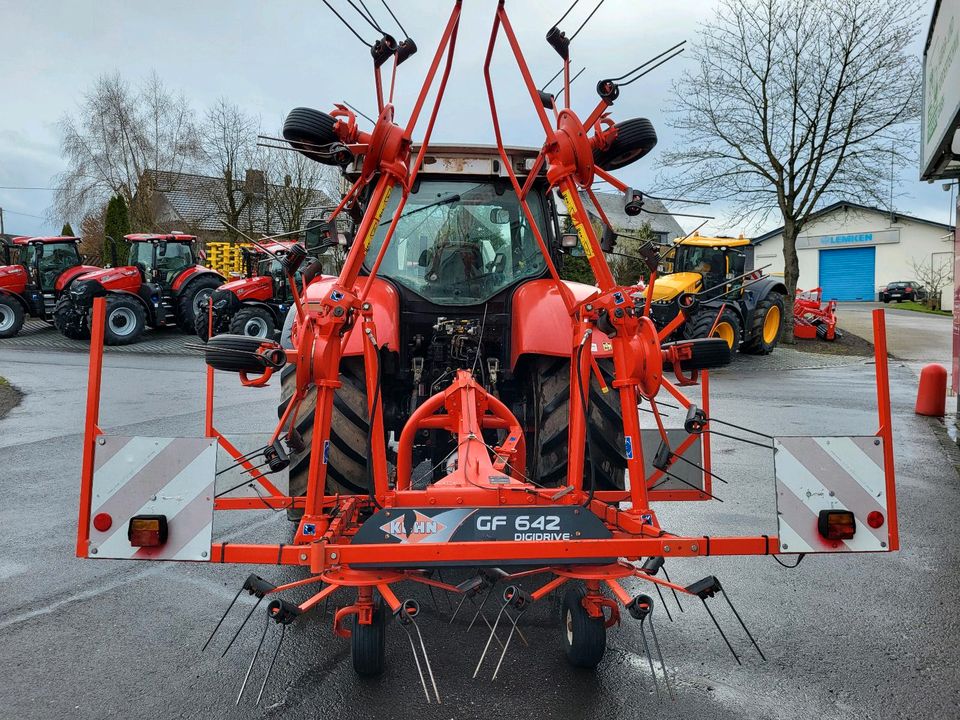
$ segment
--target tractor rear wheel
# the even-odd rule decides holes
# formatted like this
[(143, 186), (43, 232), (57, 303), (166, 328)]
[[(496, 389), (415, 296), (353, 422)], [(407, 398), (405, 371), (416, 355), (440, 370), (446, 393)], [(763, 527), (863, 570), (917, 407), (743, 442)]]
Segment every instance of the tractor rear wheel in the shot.
[(56, 303), (53, 314), (54, 324), (57, 330), (65, 337), (76, 340), (85, 340), (90, 338), (90, 331), (87, 312), (72, 302), (65, 290)]
[(370, 625), (359, 624), (357, 615), (353, 615), (353, 626), (351, 632), (351, 647), (353, 668), (358, 675), (369, 677), (380, 675), (384, 671), (385, 660), (386, 614), (382, 601), (376, 600), (374, 606), (373, 621)]
[(781, 339), (783, 327), (785, 304), (783, 294), (776, 292), (771, 292), (758, 302), (754, 312), (751, 331), (743, 346), (743, 351), (750, 354), (764, 355), (772, 352)]
[(126, 345), (136, 342), (144, 331), (146, 324), (146, 314), (144, 308), (138, 300), (132, 297), (120, 294), (121, 295), (108, 295), (106, 302), (106, 310), (104, 330), (104, 345)]
[[(529, 367), (529, 390), (526, 421), (527, 471), (530, 477), (542, 485), (555, 486), (565, 485), (567, 479), (570, 384), (571, 359), (563, 357), (540, 357), (533, 359)], [(597, 490), (623, 489), (626, 464), (624, 452), (623, 424), (618, 391), (603, 393), (596, 379), (591, 377), (588, 402), (589, 408), (588, 416), (590, 435), (590, 445), (584, 468), (584, 487), (589, 489), (590, 463), (594, 465)], [(613, 364), (611, 359), (598, 359), (597, 363), (609, 388), (613, 378)]]
[(604, 618), (592, 618), (582, 604), (587, 592), (581, 584), (570, 587), (564, 594), (561, 604), (561, 626), (563, 647), (568, 660), (575, 667), (594, 669), (601, 661), (606, 649), (606, 630)]
[(718, 308), (706, 307), (698, 312), (683, 325), (683, 339), (690, 339), (712, 337), (719, 337), (725, 340), (730, 348), (731, 356), (735, 354), (738, 350), (742, 336), (742, 327), (738, 315), (727, 306), (718, 315)]
[(19, 301), (12, 297), (4, 295), (0, 295), (0, 338), (7, 338), (15, 336), (20, 330), (24, 322), (24, 311)]
[(274, 338), (276, 327), (272, 314), (266, 308), (254, 305), (245, 307), (238, 311), (231, 320), (229, 328), (231, 334), (242, 335), (259, 338), (270, 339)]
[(594, 150), (594, 164), (605, 170), (610, 171), (624, 167), (645, 156), (657, 143), (657, 136), (653, 124), (647, 118), (634, 118), (616, 124), (617, 136), (606, 150)]
[(221, 279), (211, 275), (203, 275), (188, 283), (186, 287), (180, 294), (177, 301), (178, 319), (178, 324), (181, 330), (186, 333), (192, 333), (196, 331), (195, 323), (197, 316), (208, 317), (208, 304), (213, 291), (223, 283)]

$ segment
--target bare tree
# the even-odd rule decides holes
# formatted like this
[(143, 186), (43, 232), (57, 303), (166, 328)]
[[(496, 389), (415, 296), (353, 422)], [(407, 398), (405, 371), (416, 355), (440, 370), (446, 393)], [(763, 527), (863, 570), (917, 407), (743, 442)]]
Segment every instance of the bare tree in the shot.
[(281, 232), (293, 232), (304, 227), (309, 209), (328, 204), (337, 197), (338, 173), (333, 167), (317, 163), (296, 152), (275, 149), (270, 151), (266, 163), (268, 183), (267, 190), (267, 211), (272, 221), (275, 220)]
[[(662, 185), (687, 196), (724, 201), (730, 206), (732, 222), (762, 223), (772, 214), (783, 219), (787, 317), (791, 317), (799, 271), (795, 240), (814, 211), (829, 201), (849, 197), (883, 206), (889, 203), (891, 169), (913, 162), (921, 82), (918, 59), (909, 52), (918, 27), (919, 0), (722, 0), (716, 18), (706, 26), (694, 46), (695, 69), (684, 74), (674, 88), (675, 105), (670, 124), (682, 134), (678, 147), (664, 156), (663, 165), (670, 170)], [(786, 324), (785, 338), (792, 341), (792, 326)]]
[(942, 310), (941, 296), (943, 291), (953, 280), (953, 257), (937, 257), (936, 253), (922, 260), (911, 259), (910, 264), (916, 279), (927, 290), (927, 297), (925, 303), (931, 310)]
[(137, 87), (132, 87), (118, 73), (100, 76), (75, 113), (64, 115), (59, 124), (62, 152), (69, 168), (57, 177), (52, 214), (63, 217), (81, 217), (101, 211), (110, 196), (121, 195), (131, 209), (134, 228), (140, 228), (150, 222), (143, 196), (136, 198), (144, 170), (179, 173), (196, 161), (197, 153), (194, 114), (184, 97), (169, 92), (155, 73)]

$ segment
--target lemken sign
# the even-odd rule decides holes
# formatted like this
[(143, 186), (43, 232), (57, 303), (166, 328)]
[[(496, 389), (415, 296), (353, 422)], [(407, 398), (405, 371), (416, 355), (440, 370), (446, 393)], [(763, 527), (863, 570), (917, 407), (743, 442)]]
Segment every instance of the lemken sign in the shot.
[(797, 238), (796, 245), (798, 249), (807, 248), (822, 248), (856, 246), (868, 246), (872, 245), (896, 243), (900, 242), (900, 233), (899, 228), (879, 231), (811, 236)]

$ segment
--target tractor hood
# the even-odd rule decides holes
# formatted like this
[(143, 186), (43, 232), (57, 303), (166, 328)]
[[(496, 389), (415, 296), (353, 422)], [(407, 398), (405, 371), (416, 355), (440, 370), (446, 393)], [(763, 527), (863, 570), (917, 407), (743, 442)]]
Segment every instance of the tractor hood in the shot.
[(26, 270), (20, 265), (11, 265), (7, 266), (0, 266), (0, 289), (6, 289), (15, 292), (22, 292), (27, 284), (28, 278)]
[(683, 292), (693, 292), (699, 289), (702, 279), (700, 273), (688, 272), (680, 272), (657, 277), (656, 279), (653, 292), (653, 300), (660, 301), (667, 301), (672, 299)]
[(273, 295), (273, 289), (272, 278), (265, 276), (255, 276), (257, 277), (244, 278), (228, 282), (222, 285), (217, 289), (220, 291), (231, 291), (240, 301), (259, 300), (270, 300)]
[(135, 267), (128, 266), (100, 269), (80, 275), (78, 281), (94, 281), (108, 290), (129, 290), (135, 292), (139, 287), (141, 283), (139, 270)]

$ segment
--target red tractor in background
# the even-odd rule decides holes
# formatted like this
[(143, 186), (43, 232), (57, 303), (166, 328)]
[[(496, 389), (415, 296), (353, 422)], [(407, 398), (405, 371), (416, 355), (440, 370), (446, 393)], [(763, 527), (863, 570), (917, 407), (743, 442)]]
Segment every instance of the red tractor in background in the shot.
[(55, 322), (55, 308), (58, 301), (69, 289), (78, 276), (100, 269), (94, 266), (85, 265), (79, 250), (80, 238), (63, 236), (49, 237), (23, 237), (15, 237), (11, 244), (0, 243), (0, 301), (0, 338), (13, 337), (20, 331), (27, 315), (51, 323)]
[[(283, 325), (285, 316), (293, 304), (293, 293), (282, 265), (282, 261), (296, 242), (288, 241), (266, 241), (258, 246), (242, 248), (245, 274), (222, 285), (213, 292), (213, 335), (228, 332), (232, 334), (271, 339)], [(209, 317), (205, 310), (195, 316), (194, 328), (198, 336), (205, 341), (209, 338)]]
[(166, 234), (132, 234), (124, 237), (130, 245), (128, 265), (87, 272), (74, 282), (69, 293), (61, 296), (56, 307), (57, 328), (69, 337), (85, 336), (88, 332), (88, 316), (94, 297), (107, 296), (105, 343), (111, 345), (122, 345), (136, 342), (146, 327), (178, 326), (185, 332), (193, 332), (195, 315), (206, 307), (212, 292), (225, 281), (219, 273), (197, 264), (196, 237), (178, 232)]

